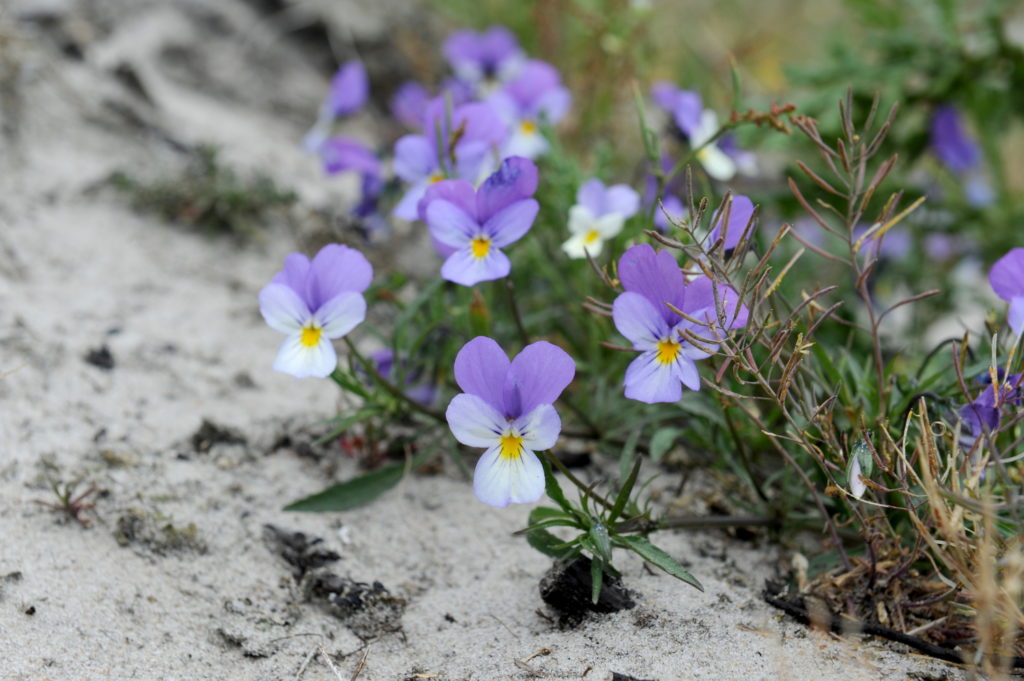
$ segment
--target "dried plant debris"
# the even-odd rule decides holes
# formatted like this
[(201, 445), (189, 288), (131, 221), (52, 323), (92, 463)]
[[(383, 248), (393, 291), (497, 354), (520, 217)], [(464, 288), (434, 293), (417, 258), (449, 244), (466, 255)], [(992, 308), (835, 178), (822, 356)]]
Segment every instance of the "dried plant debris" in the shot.
[(407, 604), (405, 599), (394, 596), (378, 581), (368, 584), (337, 575), (325, 570), (318, 570), (308, 574), (303, 581), (303, 591), (306, 599), (318, 605), (342, 621), (359, 638), (365, 640), (401, 630), (401, 618)]
[(104, 370), (109, 371), (113, 369), (115, 365), (114, 357), (109, 348), (105, 344), (102, 347), (90, 349), (83, 357), (85, 362), (91, 365)]
[(591, 577), (591, 560), (583, 555), (568, 562), (556, 561), (540, 581), (540, 593), (543, 600), (560, 614), (559, 624), (563, 627), (572, 627), (577, 625), (590, 613), (611, 613), (635, 607), (635, 602), (630, 591), (625, 588), (618, 576), (606, 573), (603, 577), (600, 595), (596, 604), (592, 599), (593, 583)]
[(191, 157), (182, 172), (169, 178), (148, 182), (136, 179), (124, 172), (115, 173), (110, 179), (111, 185), (128, 195), (137, 210), (157, 214), (165, 219), (201, 229), (210, 233), (225, 234), (241, 238), (254, 236), (258, 227), (270, 221), (271, 213), (291, 206), (298, 199), (294, 192), (280, 188), (267, 176), (259, 174), (242, 178), (231, 168), (222, 163), (217, 149), (209, 146), (199, 146), (191, 152)]
[(195, 453), (207, 453), (216, 445), (221, 444), (236, 445), (247, 445), (247, 439), (243, 433), (235, 429), (217, 424), (204, 418), (200, 426), (190, 438), (191, 444)]
[(298, 581), (310, 570), (322, 567), (340, 559), (340, 555), (324, 546), (323, 538), (311, 537), (302, 532), (285, 530), (276, 526), (268, 524), (263, 526), (263, 540), (270, 551), (281, 556), (290, 567), (294, 578)]
[(650, 680), (642, 679), (628, 675), (616, 672), (612, 672), (612, 676), (611, 681), (654, 681)]
[[(786, 613), (801, 623), (840, 634), (859, 633), (875, 636), (899, 643), (938, 659), (959, 664), (970, 664), (973, 658), (970, 649), (975, 640), (970, 617), (957, 607), (953, 592), (947, 591), (944, 598), (936, 598), (934, 594), (924, 597), (928, 590), (916, 592), (917, 600), (902, 600), (902, 606), (924, 605), (936, 607), (928, 616), (936, 618), (905, 633), (908, 625), (905, 620), (897, 624), (888, 619), (884, 625), (880, 614), (887, 612), (886, 601), (878, 600), (874, 609), (865, 613), (850, 613), (849, 607), (837, 607), (837, 601), (845, 595), (842, 605), (854, 606), (856, 599), (849, 595), (858, 591), (845, 584), (833, 587), (826, 596), (818, 579), (802, 594), (791, 594), (779, 583), (768, 582), (762, 594), (765, 601)], [(1024, 668), (1024, 656), (1019, 655), (1004, 661), (1014, 668)], [(899, 582), (906, 586), (909, 581), (905, 578)], [(858, 593), (862, 598), (865, 592), (862, 588)], [(915, 621), (921, 614), (915, 614)]]
[(394, 596), (377, 580), (370, 584), (337, 575), (323, 567), (340, 559), (339, 554), (327, 548), (322, 539), (296, 531), (290, 531), (271, 525), (265, 525), (263, 529), (263, 541), (270, 551), (280, 556), (288, 564), (305, 600), (320, 607), (343, 622), (358, 637), (365, 640), (401, 630), (401, 618), (407, 604), (404, 599)]
[(117, 519), (113, 535), (120, 546), (133, 545), (144, 548), (156, 555), (163, 556), (174, 553), (204, 553), (208, 550), (206, 544), (200, 536), (197, 526), (193, 523), (183, 526), (175, 526), (171, 519), (162, 514), (137, 507), (127, 508)]

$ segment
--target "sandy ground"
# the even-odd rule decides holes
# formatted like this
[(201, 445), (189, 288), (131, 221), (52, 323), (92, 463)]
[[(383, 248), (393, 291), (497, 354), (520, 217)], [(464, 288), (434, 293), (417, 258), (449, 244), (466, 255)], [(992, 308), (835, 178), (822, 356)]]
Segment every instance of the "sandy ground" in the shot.
[[(92, 3), (14, 2), (0, 19), (0, 371), (8, 372), (0, 381), (0, 680), (336, 679), (317, 649), (330, 653), (341, 678), (383, 679), (611, 679), (613, 672), (643, 679), (960, 679), (960, 671), (877, 642), (827, 637), (785, 619), (762, 602), (758, 591), (777, 565), (777, 551), (706, 532), (661, 536), (658, 543), (686, 562), (707, 588), (702, 594), (625, 556), (621, 563), (627, 585), (638, 594), (636, 609), (585, 621), (578, 629), (559, 630), (539, 597), (537, 584), (550, 562), (510, 534), (525, 520), (525, 509), (498, 510), (479, 505), (457, 473), (413, 477), (373, 506), (341, 515), (292, 515), (278, 510), (285, 503), (356, 471), (338, 449), (306, 447), (335, 411), (338, 395), (328, 382), (294, 380), (269, 369), (279, 337), (258, 316), (256, 293), (303, 234), (280, 223), (248, 245), (187, 231), (136, 211), (102, 182), (116, 169), (153, 177), (181, 166), (179, 146), (214, 142), (239, 169), (260, 169), (300, 194), (299, 211), (345, 201), (352, 185), (326, 180), (296, 146), (326, 83), (303, 53), (245, 2), (125, 2)], [(338, 576), (383, 585), (405, 610), (371, 609), (367, 621), (343, 620), (304, 598), (286, 563), (262, 539), (266, 523), (318, 537), (341, 557), (329, 566)], [(99, 487), (87, 529), (37, 502), (54, 501), (47, 477)], [(243, 434), (245, 442), (195, 443), (192, 438), (204, 419)], [(107, 346), (114, 366), (106, 370), (83, 360), (90, 350)], [(141, 81), (146, 97), (125, 83), (124, 65)], [(666, 474), (664, 488), (679, 484)]]

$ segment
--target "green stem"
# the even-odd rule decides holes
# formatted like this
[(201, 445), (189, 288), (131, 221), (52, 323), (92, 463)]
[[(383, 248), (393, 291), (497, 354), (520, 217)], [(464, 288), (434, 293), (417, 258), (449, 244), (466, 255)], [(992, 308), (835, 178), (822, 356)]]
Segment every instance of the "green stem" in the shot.
[(562, 474), (571, 482), (584, 493), (589, 495), (608, 510), (612, 509), (613, 505), (601, 496), (593, 492), (592, 487), (585, 484), (580, 480), (548, 449), (544, 453), (549, 462)]
[(390, 394), (401, 401), (412, 410), (429, 417), (442, 424), (448, 424), (445, 416), (439, 412), (430, 409), (410, 398), (399, 388), (382, 376), (376, 369), (371, 362), (362, 356), (347, 336), (343, 339), (350, 352), (374, 380), (378, 384)]

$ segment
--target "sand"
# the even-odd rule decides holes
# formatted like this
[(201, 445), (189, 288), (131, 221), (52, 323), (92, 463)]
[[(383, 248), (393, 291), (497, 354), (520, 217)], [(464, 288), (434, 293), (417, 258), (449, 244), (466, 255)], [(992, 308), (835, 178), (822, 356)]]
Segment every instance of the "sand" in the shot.
[[(961, 671), (883, 643), (810, 632), (761, 602), (760, 589), (787, 557), (778, 547), (734, 540), (719, 532), (666, 533), (657, 540), (703, 581), (703, 594), (624, 555), (619, 565), (638, 602), (636, 609), (589, 619), (574, 629), (560, 629), (538, 595), (538, 581), (551, 563), (511, 533), (525, 522), (526, 508), (484, 508), (456, 470), (408, 478), (376, 504), (343, 514), (311, 515), (282, 512), (283, 504), (357, 472), (355, 463), (336, 446), (308, 447), (340, 405), (337, 391), (327, 381), (298, 381), (269, 368), (280, 337), (261, 322), (255, 295), (287, 253), (310, 239), (302, 216), (352, 201), (353, 182), (328, 180), (296, 146), (327, 82), (309, 54), (245, 1), (137, 2), (125, 0), (78, 5), (70, 2), (7, 2), (0, 12), (0, 367), (0, 539), (0, 680), (312, 680), (337, 678), (319, 651), (328, 653), (342, 678), (383, 679), (611, 679), (614, 672), (642, 679), (959, 679)], [(155, 178), (181, 168), (180, 145), (214, 143), (239, 171), (261, 170), (300, 196), (292, 213), (245, 243), (195, 232), (139, 211), (104, 183), (114, 170)], [(287, 565), (262, 539), (266, 523), (319, 538), (340, 557), (328, 567), (340, 576), (383, 587), (405, 603), (398, 629), (363, 640), (345, 622), (305, 599)], [(55, 502), (47, 477), (98, 489), (84, 526), (39, 502)], [(244, 442), (192, 442), (204, 420), (243, 435)], [(387, 8), (351, 8), (367, 32), (387, 30)], [(105, 346), (114, 366), (102, 369), (83, 358)], [(125, 82), (126, 66), (145, 90), (145, 98)], [(667, 472), (655, 486), (671, 490), (680, 478)], [(386, 249), (369, 250), (370, 257), (386, 270)]]

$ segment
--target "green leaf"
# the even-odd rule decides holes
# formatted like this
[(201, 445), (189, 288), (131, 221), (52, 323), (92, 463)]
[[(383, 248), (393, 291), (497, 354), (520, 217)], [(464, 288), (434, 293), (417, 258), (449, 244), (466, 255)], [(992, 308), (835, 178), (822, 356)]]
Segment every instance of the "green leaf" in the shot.
[(674, 427), (664, 427), (655, 431), (650, 441), (649, 452), (651, 459), (656, 462), (660, 461), (664, 455), (672, 446), (682, 430)]
[(561, 508), (570, 513), (572, 512), (572, 507), (564, 495), (557, 480), (553, 475), (550, 464), (546, 457), (550, 454), (540, 457), (544, 469), (546, 494), (550, 499), (558, 504)]
[[(641, 459), (636, 458), (628, 477), (625, 481), (617, 496), (607, 520), (608, 525), (614, 523), (621, 513), (629, 499), (631, 493), (635, 485), (641, 464)], [(609, 557), (608, 562), (611, 562)]]
[(356, 413), (343, 418), (339, 418), (330, 432), (319, 438), (312, 444), (316, 445), (320, 445), (339, 436), (354, 425), (375, 415), (377, 410), (370, 408), (366, 408), (360, 410)]
[(694, 577), (680, 564), (666, 552), (653, 544), (645, 537), (637, 535), (627, 535), (617, 537), (625, 546), (639, 555), (645, 560), (660, 568), (669, 574), (693, 586), (703, 592), (704, 588), (698, 580)]
[(612, 547), (607, 527), (596, 519), (595, 520), (589, 531), (589, 535), (597, 554), (596, 556), (602, 563), (611, 563), (611, 555)]
[(344, 511), (362, 506), (372, 501), (395, 486), (402, 479), (405, 469), (405, 464), (392, 464), (334, 485), (318, 493), (294, 502), (283, 509), (287, 511), (316, 512)]
[(572, 557), (576, 553), (577, 549), (573, 546), (547, 531), (542, 529), (528, 531), (526, 537), (529, 545), (543, 554), (558, 560), (566, 560)]
[(595, 559), (591, 561), (592, 597), (592, 603), (598, 603), (602, 587), (604, 573), (601, 560)]
[(642, 433), (643, 428), (637, 428), (630, 433), (625, 442), (619, 460), (619, 477), (624, 480), (628, 477), (630, 472), (633, 467), (637, 444)]

